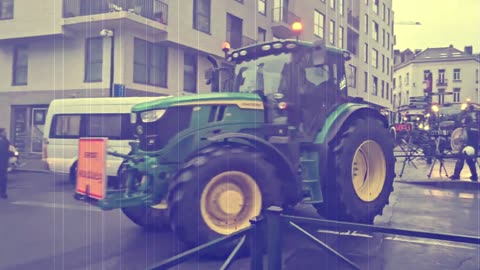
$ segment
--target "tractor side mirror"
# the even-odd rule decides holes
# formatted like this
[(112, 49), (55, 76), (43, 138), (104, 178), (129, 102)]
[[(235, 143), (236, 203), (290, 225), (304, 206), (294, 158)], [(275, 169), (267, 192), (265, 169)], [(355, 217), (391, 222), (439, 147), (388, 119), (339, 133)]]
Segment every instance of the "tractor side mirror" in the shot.
[(209, 85), (211, 84), (213, 79), (214, 79), (214, 72), (215, 72), (213, 68), (210, 68), (206, 70), (204, 75), (205, 81), (206, 79), (206, 84)]

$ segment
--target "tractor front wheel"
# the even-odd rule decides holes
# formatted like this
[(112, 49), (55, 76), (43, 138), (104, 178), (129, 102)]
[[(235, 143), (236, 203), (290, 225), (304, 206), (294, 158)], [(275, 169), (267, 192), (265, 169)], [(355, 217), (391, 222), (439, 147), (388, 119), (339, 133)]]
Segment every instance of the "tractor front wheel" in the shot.
[(316, 205), (318, 212), (325, 217), (338, 220), (353, 222), (372, 223), (376, 215), (381, 214), (384, 208), (389, 202), (389, 197), (393, 189), (395, 159), (393, 153), (393, 140), (388, 131), (378, 119), (368, 117), (356, 119), (348, 124), (333, 142), (330, 161), (332, 170), (324, 184), (324, 203)]
[[(146, 229), (151, 230), (163, 230), (168, 228), (168, 219), (166, 215), (166, 209), (167, 207), (165, 203), (159, 203), (161, 204), (150, 206), (142, 206), (128, 207), (122, 208), (122, 211), (125, 215), (129, 219), (136, 224)], [(118, 176), (119, 186), (124, 187), (126, 183), (126, 178), (128, 173), (135, 173), (134, 177), (140, 182), (144, 176), (138, 172), (132, 171), (129, 172), (126, 168), (127, 164), (123, 162), (119, 170)]]
[[(226, 235), (229, 235), (250, 225), (249, 220), (254, 217), (260, 215), (262, 209), (275, 204), (281, 205), (280, 186), (274, 168), (261, 154), (242, 147), (225, 145), (211, 148), (190, 159), (171, 183), (168, 199), (170, 224), (173, 230), (182, 241), (191, 247), (200, 245)], [(209, 254), (222, 257), (228, 254), (236, 243), (230, 243), (213, 251)]]

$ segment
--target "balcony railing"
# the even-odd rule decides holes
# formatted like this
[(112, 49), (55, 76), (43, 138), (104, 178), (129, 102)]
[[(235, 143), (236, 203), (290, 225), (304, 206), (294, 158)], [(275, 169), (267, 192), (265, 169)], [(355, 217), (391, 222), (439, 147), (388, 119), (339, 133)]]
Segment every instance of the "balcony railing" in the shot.
[(168, 24), (168, 5), (160, 0), (139, 0), (135, 1), (127, 0), (63, 0), (63, 17), (66, 18), (80, 16), (90, 15), (114, 12), (125, 11), (131, 12), (141, 16), (164, 24)]
[(446, 79), (437, 79), (437, 81), (436, 85), (439, 86), (447, 86), (448, 84), (448, 80)]
[(276, 7), (278, 8), (273, 8), (273, 12), (272, 10), (273, 16), (273, 22), (281, 22), (285, 23), (289, 25), (293, 24), (295, 22), (300, 21), (300, 17), (294, 14), (293, 12), (289, 11), (287, 7)]
[(350, 9), (348, 12), (348, 24), (350, 25), (357, 30), (359, 30), (360, 25), (360, 21), (358, 16), (353, 16), (352, 12)]
[(256, 40), (253, 39), (246, 36), (242, 36), (242, 47), (248, 46), (256, 44)]

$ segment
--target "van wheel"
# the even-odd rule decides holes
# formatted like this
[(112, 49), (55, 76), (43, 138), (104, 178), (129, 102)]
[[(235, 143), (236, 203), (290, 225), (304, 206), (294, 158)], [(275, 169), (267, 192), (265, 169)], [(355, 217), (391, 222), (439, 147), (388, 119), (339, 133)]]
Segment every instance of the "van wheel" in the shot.
[(76, 181), (78, 169), (77, 162), (76, 160), (70, 169), (69, 178), (70, 183), (74, 186), (76, 186)]

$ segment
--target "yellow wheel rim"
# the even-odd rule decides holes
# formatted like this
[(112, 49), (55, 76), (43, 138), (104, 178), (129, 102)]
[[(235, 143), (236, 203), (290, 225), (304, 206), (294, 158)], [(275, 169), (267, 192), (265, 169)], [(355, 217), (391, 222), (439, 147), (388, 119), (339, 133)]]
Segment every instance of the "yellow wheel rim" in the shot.
[(384, 187), (386, 175), (386, 163), (384, 154), (379, 144), (372, 140), (367, 140), (358, 147), (354, 155), (352, 165), (352, 180), (355, 192), (360, 199), (366, 202), (371, 202), (377, 199)]
[(210, 229), (222, 235), (227, 235), (244, 228), (248, 227), (250, 224), (249, 220), (254, 217), (259, 215), (262, 207), (262, 196), (259, 187), (253, 178), (247, 174), (239, 171), (228, 171), (217, 175), (210, 180), (202, 192), (200, 201), (201, 213), (203, 220)]

